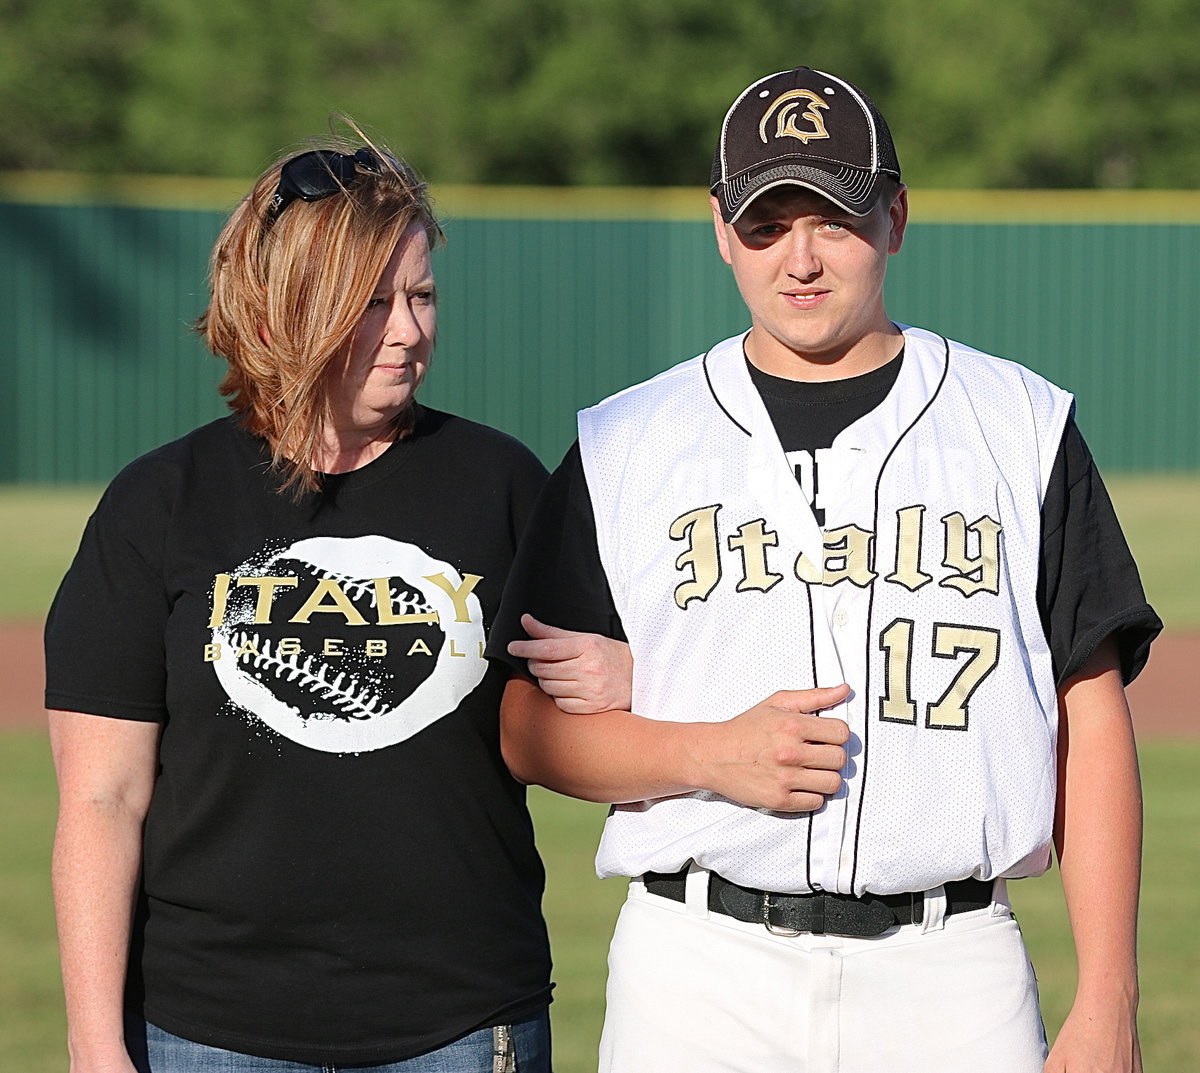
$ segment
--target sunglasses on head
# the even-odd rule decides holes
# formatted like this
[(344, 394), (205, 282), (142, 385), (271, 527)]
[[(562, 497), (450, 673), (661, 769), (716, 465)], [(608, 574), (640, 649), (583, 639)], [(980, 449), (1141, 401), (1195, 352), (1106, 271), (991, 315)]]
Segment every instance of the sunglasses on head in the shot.
[(267, 223), (271, 223), (297, 198), (307, 202), (317, 201), (342, 191), (354, 184), (359, 177), (358, 168), (379, 175), (384, 171), (384, 165), (378, 154), (364, 146), (351, 155), (329, 150), (316, 150), (297, 155), (282, 166), (279, 183), (268, 207), (266, 217)]

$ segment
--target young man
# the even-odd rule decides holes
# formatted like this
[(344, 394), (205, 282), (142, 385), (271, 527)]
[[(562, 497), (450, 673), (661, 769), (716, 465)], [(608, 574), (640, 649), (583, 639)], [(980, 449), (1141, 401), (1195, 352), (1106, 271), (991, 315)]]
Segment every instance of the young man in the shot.
[[(598, 873), (634, 877), (613, 941), (601, 1069), (621, 1073), (814, 1073), (1031, 1073), (1043, 1070), (1139, 1070), (1135, 944), (1141, 821), (1137, 762), (1123, 687), (1140, 669), (1161, 624), (1149, 606), (1100, 479), (1072, 418), (1072, 397), (1027, 369), (889, 319), (882, 304), (885, 268), (904, 240), (908, 200), (887, 124), (862, 92), (838, 77), (802, 67), (758, 80), (734, 101), (722, 126), (711, 187), (716, 240), (750, 312), (750, 331), (579, 414), (579, 439), (543, 493), (491, 635), (489, 654), (513, 664), (502, 715), (505, 755), (518, 778), (614, 806), (599, 850)], [(1043, 873), (1056, 844), (1080, 966), (1076, 1002), (1048, 1060), (1032, 972), (1006, 898), (1005, 880)], [(628, 639), (635, 665), (631, 711), (573, 715), (559, 682), (579, 646), (542, 622)]]

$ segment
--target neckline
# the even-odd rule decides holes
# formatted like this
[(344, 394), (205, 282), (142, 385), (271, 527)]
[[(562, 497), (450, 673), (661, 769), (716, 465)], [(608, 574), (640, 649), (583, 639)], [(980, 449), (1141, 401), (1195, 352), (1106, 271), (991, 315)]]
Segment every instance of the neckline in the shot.
[[(337, 474), (320, 473), (321, 487), (316, 491), (305, 492), (298, 502), (302, 509), (310, 510), (388, 478), (424, 448), (425, 441), (438, 430), (442, 414), (415, 403), (414, 422), (407, 436), (393, 440), (381, 454), (357, 469)], [(227, 419), (251, 452), (257, 466), (268, 472), (271, 467), (271, 450), (266, 440), (246, 430), (234, 414)], [(272, 487), (277, 496), (282, 478), (276, 475)], [(291, 498), (286, 492), (280, 497), (287, 500)]]
[(413, 424), (406, 435), (397, 437), (377, 456), (365, 464), (354, 469), (338, 473), (320, 473), (321, 489), (318, 495), (328, 496), (333, 493), (343, 493), (363, 485), (371, 484), (389, 475), (407, 460), (422, 439), (429, 433), (429, 412), (419, 404), (414, 403), (415, 409)]
[(804, 405), (822, 405), (833, 402), (846, 401), (889, 391), (898, 378), (903, 362), (905, 350), (903, 344), (896, 356), (880, 367), (856, 376), (837, 380), (821, 381), (800, 381), (776, 376), (759, 369), (745, 356), (746, 366), (752, 382), (761, 395), (767, 395)]

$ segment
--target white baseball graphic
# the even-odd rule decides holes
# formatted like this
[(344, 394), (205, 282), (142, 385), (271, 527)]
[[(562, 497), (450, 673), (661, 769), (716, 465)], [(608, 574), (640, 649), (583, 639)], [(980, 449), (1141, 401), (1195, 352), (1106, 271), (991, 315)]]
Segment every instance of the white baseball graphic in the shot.
[[(231, 572), (219, 625), (213, 628), (212, 640), (221, 656), (212, 663), (222, 687), (236, 705), (284, 737), (317, 751), (360, 754), (400, 743), (454, 710), (485, 676), (483, 615), (471, 581), (413, 544), (373, 535), (348, 538), (320, 537), (301, 540), (284, 549), (247, 562)], [(314, 587), (321, 584), (337, 598), (311, 607)], [(389, 602), (381, 625), (380, 594)], [(310, 614), (295, 617), (307, 598)], [(409, 616), (414, 624), (394, 622), (397, 616)], [(269, 611), (264, 615), (264, 592), (269, 593)], [(367, 655), (368, 637), (378, 651)]]

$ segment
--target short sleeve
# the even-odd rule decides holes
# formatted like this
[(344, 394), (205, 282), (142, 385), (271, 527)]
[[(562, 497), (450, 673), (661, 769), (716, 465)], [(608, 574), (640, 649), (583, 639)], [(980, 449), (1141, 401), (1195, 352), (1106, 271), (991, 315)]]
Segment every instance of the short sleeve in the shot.
[(166, 518), (161, 510), (163, 491), (159, 481), (150, 476), (153, 467), (141, 462), (124, 471), (107, 490), (85, 528), (77, 554), (61, 584), (46, 620), (46, 707), (141, 721), (164, 721), (166, 680), (165, 637), (170, 609), (162, 565)]
[(507, 643), (528, 637), (520, 624), (521, 615), (528, 612), (543, 622), (565, 629), (598, 634), (624, 641), (625, 635), (599, 555), (595, 521), (577, 442), (543, 487), (524, 532), (505, 589), (501, 607), (490, 632), (486, 655), (522, 672), (525, 662), (507, 654)]
[(1151, 643), (1162, 628), (1162, 622), (1146, 600), (1139, 574), (1107, 491), (1081, 433), (1072, 419), (1066, 426), (1043, 503), (1041, 565), (1038, 587), (1038, 604), (1051, 649), (1057, 685), (1062, 685), (1082, 669), (1098, 645), (1109, 636), (1117, 643), (1123, 680), (1127, 684), (1138, 675), (1147, 660)]
[(536, 456), (521, 445), (511, 464), (507, 495), (509, 526), (513, 549), (519, 545), (520, 536), (527, 528), (539, 495), (548, 478), (547, 470)]

